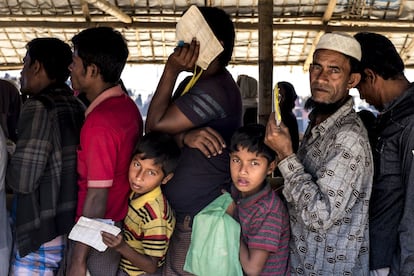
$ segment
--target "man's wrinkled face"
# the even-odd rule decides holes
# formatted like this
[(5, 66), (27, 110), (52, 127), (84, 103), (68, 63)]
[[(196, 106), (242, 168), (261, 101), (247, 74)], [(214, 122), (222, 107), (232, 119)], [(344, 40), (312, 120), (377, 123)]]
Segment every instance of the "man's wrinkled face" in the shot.
[(330, 50), (320, 49), (315, 52), (313, 59), (313, 62), (310, 66), (309, 72), (310, 74), (310, 82), (312, 98), (315, 102), (327, 104), (335, 103), (343, 99), (349, 95), (348, 90), (350, 89), (351, 77), (351, 67), (349, 58), (338, 52)]

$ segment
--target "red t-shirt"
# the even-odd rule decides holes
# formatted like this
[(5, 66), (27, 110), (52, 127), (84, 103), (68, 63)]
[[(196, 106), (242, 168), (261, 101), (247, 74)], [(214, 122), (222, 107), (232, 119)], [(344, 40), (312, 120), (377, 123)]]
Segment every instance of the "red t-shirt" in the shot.
[(131, 154), (139, 136), (141, 136), (143, 129), (142, 118), (135, 104), (122, 90), (120, 86), (116, 86), (99, 95), (91, 104), (86, 111), (86, 119), (81, 131), (80, 144), (78, 151), (78, 183), (79, 189), (78, 194), (77, 219), (82, 215), (87, 193), (89, 188), (104, 188), (108, 189), (108, 196), (107, 200), (105, 218), (117, 221), (123, 220), (127, 212), (128, 206), (128, 196), (130, 191), (130, 187), (128, 179), (128, 171), (130, 163)]

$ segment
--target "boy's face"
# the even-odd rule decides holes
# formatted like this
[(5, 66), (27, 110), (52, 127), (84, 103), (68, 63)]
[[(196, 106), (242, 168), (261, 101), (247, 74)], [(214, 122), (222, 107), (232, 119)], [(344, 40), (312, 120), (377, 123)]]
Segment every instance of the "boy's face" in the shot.
[(142, 159), (142, 154), (136, 154), (133, 158), (130, 164), (129, 171), (129, 181), (131, 189), (134, 192), (138, 195), (143, 195), (151, 191), (155, 188), (162, 184), (165, 184), (172, 178), (173, 174), (171, 173), (166, 176), (164, 176), (161, 165), (154, 163), (154, 159), (149, 158), (147, 159)]
[(257, 152), (250, 152), (244, 148), (239, 148), (238, 151), (232, 152), (230, 155), (230, 168), (232, 180), (235, 186), (241, 193), (242, 197), (246, 197), (254, 194), (258, 192), (261, 188), (261, 186), (267, 175), (271, 174), (276, 166), (274, 161), (269, 164), (268, 160), (264, 156), (255, 154)]

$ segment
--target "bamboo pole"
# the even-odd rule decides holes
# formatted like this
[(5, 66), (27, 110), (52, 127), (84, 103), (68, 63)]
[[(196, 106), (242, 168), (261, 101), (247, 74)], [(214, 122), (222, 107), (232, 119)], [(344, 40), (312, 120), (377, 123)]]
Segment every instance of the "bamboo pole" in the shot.
[(258, 122), (265, 125), (271, 112), (273, 80), (273, 4), (273, 0), (260, 0), (258, 5), (259, 21), (259, 59), (258, 63), (259, 67), (258, 104)]

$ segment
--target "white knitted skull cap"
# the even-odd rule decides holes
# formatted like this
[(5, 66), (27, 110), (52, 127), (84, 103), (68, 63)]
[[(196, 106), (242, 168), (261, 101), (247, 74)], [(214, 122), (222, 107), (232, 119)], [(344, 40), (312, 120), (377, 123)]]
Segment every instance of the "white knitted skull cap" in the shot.
[(332, 50), (355, 58), (359, 61), (361, 61), (361, 48), (359, 42), (352, 36), (348, 34), (344, 33), (336, 32), (326, 33), (322, 35), (317, 45), (316, 46), (315, 51), (319, 49), (323, 49)]

